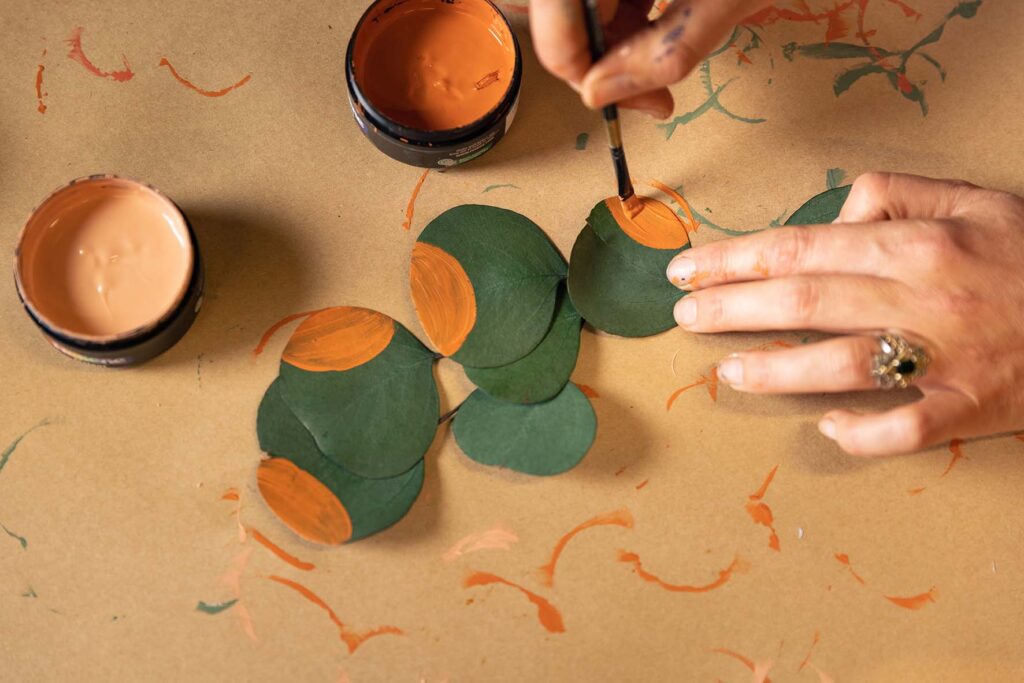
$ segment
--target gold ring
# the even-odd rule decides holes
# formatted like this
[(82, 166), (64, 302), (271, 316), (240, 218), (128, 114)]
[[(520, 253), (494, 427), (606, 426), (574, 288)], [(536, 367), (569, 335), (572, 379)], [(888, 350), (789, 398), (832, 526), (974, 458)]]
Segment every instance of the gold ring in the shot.
[(877, 336), (880, 351), (873, 357), (871, 373), (876, 379), (880, 388), (888, 390), (896, 388), (905, 389), (924, 375), (931, 360), (923, 348), (914, 346), (898, 334), (889, 333)]

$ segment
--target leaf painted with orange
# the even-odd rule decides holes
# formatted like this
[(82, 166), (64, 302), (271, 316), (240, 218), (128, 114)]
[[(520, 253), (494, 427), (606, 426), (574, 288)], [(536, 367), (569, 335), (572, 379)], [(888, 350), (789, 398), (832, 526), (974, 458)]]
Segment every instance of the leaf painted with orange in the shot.
[(465, 271), (455, 258), (439, 247), (423, 242), (417, 242), (413, 248), (410, 274), (411, 292), (417, 313), (428, 337), (440, 353), (450, 356), (459, 350), (475, 324), (477, 313), (474, 289)]
[(689, 239), (686, 228), (677, 215), (664, 203), (649, 197), (639, 197), (641, 207), (639, 212), (631, 217), (618, 197), (611, 197), (605, 202), (614, 219), (621, 229), (632, 239), (643, 246), (655, 249), (680, 249), (689, 243)]
[(308, 317), (293, 333), (282, 355), (282, 360), (297, 368), (314, 372), (338, 371), (342, 372), (367, 363), (387, 348), (394, 335), (394, 321), (384, 314), (365, 308), (343, 306), (322, 310)]
[(271, 458), (261, 462), (257, 470), (257, 485), (266, 503), (282, 522), (303, 539), (327, 545), (340, 545), (352, 536), (351, 520), (343, 505), (325, 485), (290, 461), (283, 458)]

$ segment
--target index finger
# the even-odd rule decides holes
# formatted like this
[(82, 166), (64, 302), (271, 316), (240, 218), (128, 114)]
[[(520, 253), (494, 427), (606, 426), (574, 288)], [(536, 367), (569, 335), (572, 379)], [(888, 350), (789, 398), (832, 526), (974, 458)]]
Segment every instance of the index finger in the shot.
[[(572, 83), (579, 83), (592, 64), (584, 19), (582, 0), (530, 0), (530, 28), (535, 51), (543, 67), (559, 78)], [(599, 7), (603, 24), (609, 22), (617, 10), (619, 0), (599, 0)]]

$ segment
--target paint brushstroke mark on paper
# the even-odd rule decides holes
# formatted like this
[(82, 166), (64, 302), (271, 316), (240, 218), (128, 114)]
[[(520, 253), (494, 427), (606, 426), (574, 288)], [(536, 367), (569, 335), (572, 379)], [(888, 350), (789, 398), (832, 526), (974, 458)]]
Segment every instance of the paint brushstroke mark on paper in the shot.
[(353, 631), (344, 623), (327, 603), (307, 587), (297, 582), (272, 574), (268, 578), (297, 592), (307, 600), (325, 611), (330, 619), (337, 629), (341, 640), (346, 646), (350, 654), (354, 653), (363, 643), (372, 638), (385, 635), (405, 635), (402, 630), (394, 626), (381, 626), (360, 633)]
[(37, 111), (41, 114), (45, 114), (47, 107), (44, 101), (48, 94), (43, 87), (43, 77), (45, 69), (43, 62), (47, 54), (47, 49), (43, 48), (40, 63), (38, 64), (35, 79), (35, 91), (37, 102)]
[(599, 392), (594, 388), (588, 385), (584, 384), (576, 383), (577, 388), (587, 397), (591, 399), (596, 399), (601, 397)]
[(21, 546), (23, 550), (27, 550), (28, 542), (26, 538), (20, 535), (9, 529), (4, 525), (0, 522), (0, 528), (10, 537), (18, 542)]
[(845, 566), (854, 579), (861, 585), (866, 585), (866, 581), (853, 569), (849, 556), (845, 553), (836, 553), (834, 556), (839, 563)]
[(641, 490), (647, 486), (649, 482), (649, 479), (646, 479), (635, 486), (635, 490)]
[(666, 123), (655, 124), (663, 131), (666, 140), (670, 140), (678, 128), (694, 121), (710, 111), (716, 111), (735, 121), (748, 124), (758, 124), (764, 122), (768, 119), (741, 116), (728, 109), (721, 103), (720, 98), (725, 89), (737, 79), (730, 79), (721, 85), (714, 85), (711, 74), (711, 61), (710, 56), (699, 67), (699, 78), (704, 90), (705, 100), (695, 109), (675, 117)]
[(210, 615), (215, 615), (225, 611), (231, 608), (238, 602), (237, 598), (218, 603), (208, 603), (203, 601), (199, 601), (196, 606), (195, 610)]
[(427, 169), (422, 174), (414, 186), (413, 190), (407, 204), (405, 212), (405, 218), (403, 222), (403, 227), (407, 232), (411, 229), (415, 208), (416, 201), (424, 183), (431, 169)]
[(686, 593), (700, 593), (712, 591), (725, 585), (736, 574), (743, 573), (749, 570), (749, 565), (743, 558), (735, 557), (730, 565), (719, 571), (716, 579), (708, 583), (700, 585), (672, 584), (645, 570), (638, 554), (631, 552), (620, 550), (618, 554), (618, 561), (632, 566), (634, 573), (641, 579), (646, 582), (652, 583), (667, 591)]
[(292, 322), (312, 315), (326, 309), (318, 309), (289, 315), (276, 322), (267, 329), (252, 352), (253, 359), (259, 357), (265, 349), (267, 345), (274, 335), (284, 326)]
[(505, 184), (495, 184), (489, 185), (481, 192), (486, 193), (499, 189), (507, 188), (512, 189), (522, 189), (514, 184), (507, 183)]
[(589, 138), (589, 133), (583, 132), (577, 135), (575, 142), (575, 149), (578, 151), (582, 151), (586, 150), (588, 144)]
[(753, 681), (760, 683), (771, 683), (768, 673), (775, 663), (770, 661), (756, 663), (751, 659), (735, 651), (725, 648), (712, 648), (710, 652), (724, 655), (738, 661), (753, 673)]
[(33, 432), (38, 429), (50, 425), (49, 419), (44, 419), (23, 433), (12, 441), (0, 454), (0, 473), (4, 469), (11, 457), (24, 439)]
[(254, 539), (269, 550), (280, 559), (290, 565), (302, 571), (311, 571), (316, 568), (314, 564), (301, 560), (283, 549), (271, 541), (263, 534), (254, 528), (250, 528), (249, 531)]
[(519, 540), (518, 536), (514, 531), (500, 524), (493, 528), (470, 534), (458, 541), (441, 556), (445, 562), (451, 562), (463, 556), (484, 550), (507, 550)]
[(581, 523), (562, 536), (554, 547), (549, 562), (538, 568), (538, 576), (541, 584), (550, 587), (554, 584), (556, 566), (567, 544), (578, 534), (588, 529), (600, 526), (617, 526), (632, 529), (634, 524), (634, 519), (627, 507), (596, 516)]
[(712, 401), (717, 403), (717, 395), (718, 383), (717, 370), (713, 367), (708, 375), (701, 375), (698, 380), (690, 384), (680, 388), (673, 392), (666, 401), (666, 411), (670, 411), (677, 400), (682, 394), (694, 388), (701, 386), (705, 386)]
[(773, 525), (774, 521), (772, 510), (763, 500), (779, 466), (777, 464), (768, 474), (761, 486), (755, 493), (749, 495), (745, 508), (754, 523), (766, 527), (770, 533), (768, 545), (772, 550), (780, 551), (780, 543), (779, 538)]
[(811, 644), (805, 656), (797, 668), (797, 672), (801, 671), (810, 663), (813, 652), (820, 640), (820, 635), (819, 631), (815, 631)]
[[(958, 438), (953, 438), (949, 443), (947, 447), (951, 455), (950, 459), (945, 469), (938, 477), (939, 480), (944, 479), (953, 469), (958, 462), (966, 457), (962, 449), (963, 444), (963, 440)], [(920, 494), (927, 490), (927, 486), (911, 488), (907, 491), (908, 495), (915, 496)]]
[(898, 606), (907, 609), (914, 610), (918, 610), (930, 603), (935, 603), (939, 594), (934, 586), (926, 592), (916, 595), (905, 597), (892, 596), (884, 595), (885, 599)]
[(90, 74), (102, 78), (108, 78), (116, 82), (126, 82), (135, 76), (125, 55), (122, 54), (122, 62), (123, 68), (119, 70), (103, 71), (91, 62), (84, 52), (82, 45), (82, 35), (85, 29), (79, 26), (74, 29), (69, 38), (65, 41), (69, 47), (68, 58), (82, 65)]
[(252, 73), (246, 75), (232, 85), (216, 90), (210, 90), (199, 87), (181, 75), (166, 57), (161, 57), (158, 67), (167, 67), (174, 79), (187, 88), (203, 96), (212, 98), (221, 97), (243, 86), (251, 80)]
[(38, 594), (30, 585), (27, 590), (20, 595), (21, 597), (26, 598), (38, 598)]
[(222, 578), (222, 582), (232, 590), (237, 599), (234, 612), (240, 625), (247, 636), (253, 641), (258, 641), (253, 625), (252, 617), (242, 600), (241, 579), (253, 551), (251, 546), (242, 549), (234, 558), (231, 565)]
[(538, 619), (541, 625), (550, 633), (565, 633), (565, 626), (560, 612), (554, 605), (544, 598), (529, 590), (515, 583), (496, 575), (486, 572), (476, 571), (468, 575), (462, 584), (464, 588), (496, 584), (511, 587), (521, 592), (537, 609)]

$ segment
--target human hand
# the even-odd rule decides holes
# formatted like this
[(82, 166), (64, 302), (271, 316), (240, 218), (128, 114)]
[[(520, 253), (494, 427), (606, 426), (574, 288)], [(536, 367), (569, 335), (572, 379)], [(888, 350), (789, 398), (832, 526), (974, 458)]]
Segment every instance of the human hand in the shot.
[(545, 68), (580, 92), (587, 107), (599, 108), (612, 103), (642, 111), (657, 118), (668, 118), (674, 109), (673, 98), (666, 87), (682, 79), (727, 36), (730, 30), (745, 17), (770, 4), (771, 0), (673, 0), (659, 19), (652, 21), (648, 19), (654, 0), (597, 0), (609, 47), (605, 57), (592, 67), (583, 12), (583, 0), (530, 0), (530, 21), (534, 46), (540, 61)]
[(845, 335), (807, 346), (780, 351), (740, 353), (723, 360), (717, 369), (720, 381), (738, 390), (757, 393), (840, 392), (878, 388), (870, 369), (879, 345), (875, 335), (893, 330), (927, 351), (932, 362), (916, 385), (924, 395), (920, 400), (879, 414), (860, 414), (844, 410), (829, 411), (818, 428), (852, 455), (872, 456), (915, 451), (955, 437), (979, 436), (1024, 429), (1024, 198), (967, 184), (898, 174), (871, 173), (858, 177), (835, 225), (785, 228), (710, 244), (681, 253), (668, 267), (668, 277), (679, 286), (693, 292), (676, 304), (675, 319), (686, 330), (701, 332), (813, 329)]

